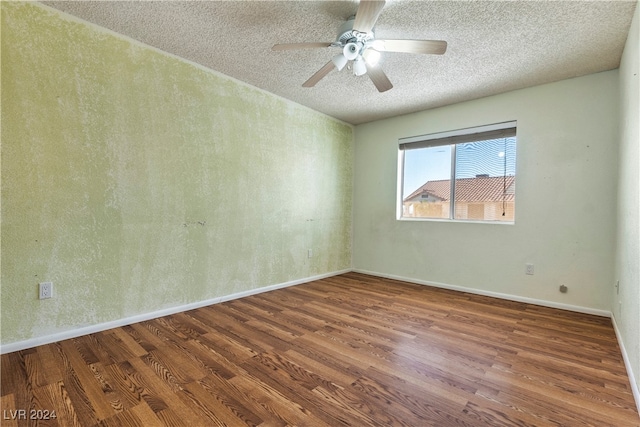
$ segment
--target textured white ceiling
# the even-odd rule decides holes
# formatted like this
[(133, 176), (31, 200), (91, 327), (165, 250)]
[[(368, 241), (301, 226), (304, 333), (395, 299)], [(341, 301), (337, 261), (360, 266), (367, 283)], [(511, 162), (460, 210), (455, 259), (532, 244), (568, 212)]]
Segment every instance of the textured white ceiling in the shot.
[(350, 123), (357, 124), (568, 78), (617, 68), (637, 1), (421, 1), (389, 0), (376, 23), (376, 37), (386, 39), (426, 39), (447, 40), (448, 48), (444, 55), (418, 55), (384, 52), (381, 64), (395, 88), (379, 94), (367, 76), (355, 77), (347, 70), (333, 71), (313, 88), (302, 88), (302, 84), (338, 52), (336, 48), (272, 52), (271, 46), (278, 43), (311, 42), (331, 42), (335, 40), (338, 27), (357, 10), (358, 1), (50, 1), (42, 3), (96, 24)]

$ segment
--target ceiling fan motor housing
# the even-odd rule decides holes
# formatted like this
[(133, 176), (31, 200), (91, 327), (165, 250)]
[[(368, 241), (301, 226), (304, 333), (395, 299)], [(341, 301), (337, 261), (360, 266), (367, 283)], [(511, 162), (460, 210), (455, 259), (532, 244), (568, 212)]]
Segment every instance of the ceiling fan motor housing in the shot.
[(355, 38), (353, 31), (353, 27), (355, 20), (355, 16), (351, 16), (350, 18), (341, 25), (338, 31), (337, 40), (343, 46), (347, 44), (350, 40)]
[(363, 42), (368, 41), (374, 39), (375, 35), (373, 29), (367, 33), (362, 33), (353, 30), (355, 20), (355, 16), (350, 16), (339, 28), (337, 36), (336, 43), (339, 43), (342, 47), (349, 43), (358, 41)]

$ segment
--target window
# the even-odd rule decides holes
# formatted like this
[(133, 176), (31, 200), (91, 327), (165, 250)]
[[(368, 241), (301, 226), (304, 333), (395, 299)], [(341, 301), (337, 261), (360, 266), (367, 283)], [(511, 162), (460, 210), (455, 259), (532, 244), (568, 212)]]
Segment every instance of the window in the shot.
[(398, 219), (415, 218), (461, 220), (496, 222), (514, 222), (515, 209), (516, 121), (416, 137), (404, 138), (399, 141), (399, 198)]

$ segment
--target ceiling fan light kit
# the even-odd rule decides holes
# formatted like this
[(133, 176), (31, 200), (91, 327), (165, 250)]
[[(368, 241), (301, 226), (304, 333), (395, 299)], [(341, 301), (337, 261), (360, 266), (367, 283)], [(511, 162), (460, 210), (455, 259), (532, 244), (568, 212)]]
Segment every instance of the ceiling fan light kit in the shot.
[(343, 50), (343, 53), (347, 60), (355, 60), (360, 54), (360, 52), (362, 48), (362, 43), (358, 42), (359, 43), (351, 42), (346, 44)]
[(350, 17), (340, 26), (336, 41), (329, 43), (299, 43), (277, 44), (272, 47), (273, 51), (313, 48), (338, 47), (342, 49), (342, 53), (335, 56), (309, 79), (303, 83), (303, 87), (313, 87), (334, 68), (340, 71), (347, 65), (348, 61), (354, 62), (352, 68), (354, 75), (359, 76), (367, 74), (379, 92), (384, 92), (394, 87), (378, 64), (382, 52), (396, 52), (420, 54), (444, 54), (447, 47), (447, 42), (439, 40), (376, 40), (373, 28), (385, 4), (385, 0), (360, 0), (356, 15)]
[(369, 48), (364, 51), (362, 55), (364, 59), (368, 65), (373, 66), (377, 65), (380, 59), (381, 55), (379, 51), (375, 50), (375, 48)]
[(336, 68), (340, 71), (345, 67), (348, 62), (348, 61), (344, 54), (342, 53), (337, 55), (332, 58), (332, 61)]
[(354, 60), (353, 67), (353, 71), (354, 75), (359, 76), (364, 75), (367, 71), (366, 63), (365, 62), (361, 55), (360, 55)]

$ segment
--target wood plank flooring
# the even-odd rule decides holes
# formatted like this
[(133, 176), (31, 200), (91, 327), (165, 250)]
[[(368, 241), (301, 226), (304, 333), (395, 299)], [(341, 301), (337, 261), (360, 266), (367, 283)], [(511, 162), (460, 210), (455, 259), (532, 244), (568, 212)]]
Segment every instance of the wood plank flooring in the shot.
[[(350, 273), (60, 342), (1, 356), (2, 426), (44, 425), (51, 426), (413, 426), (640, 426), (639, 418), (610, 319)], [(56, 419), (44, 419), (54, 410)]]

